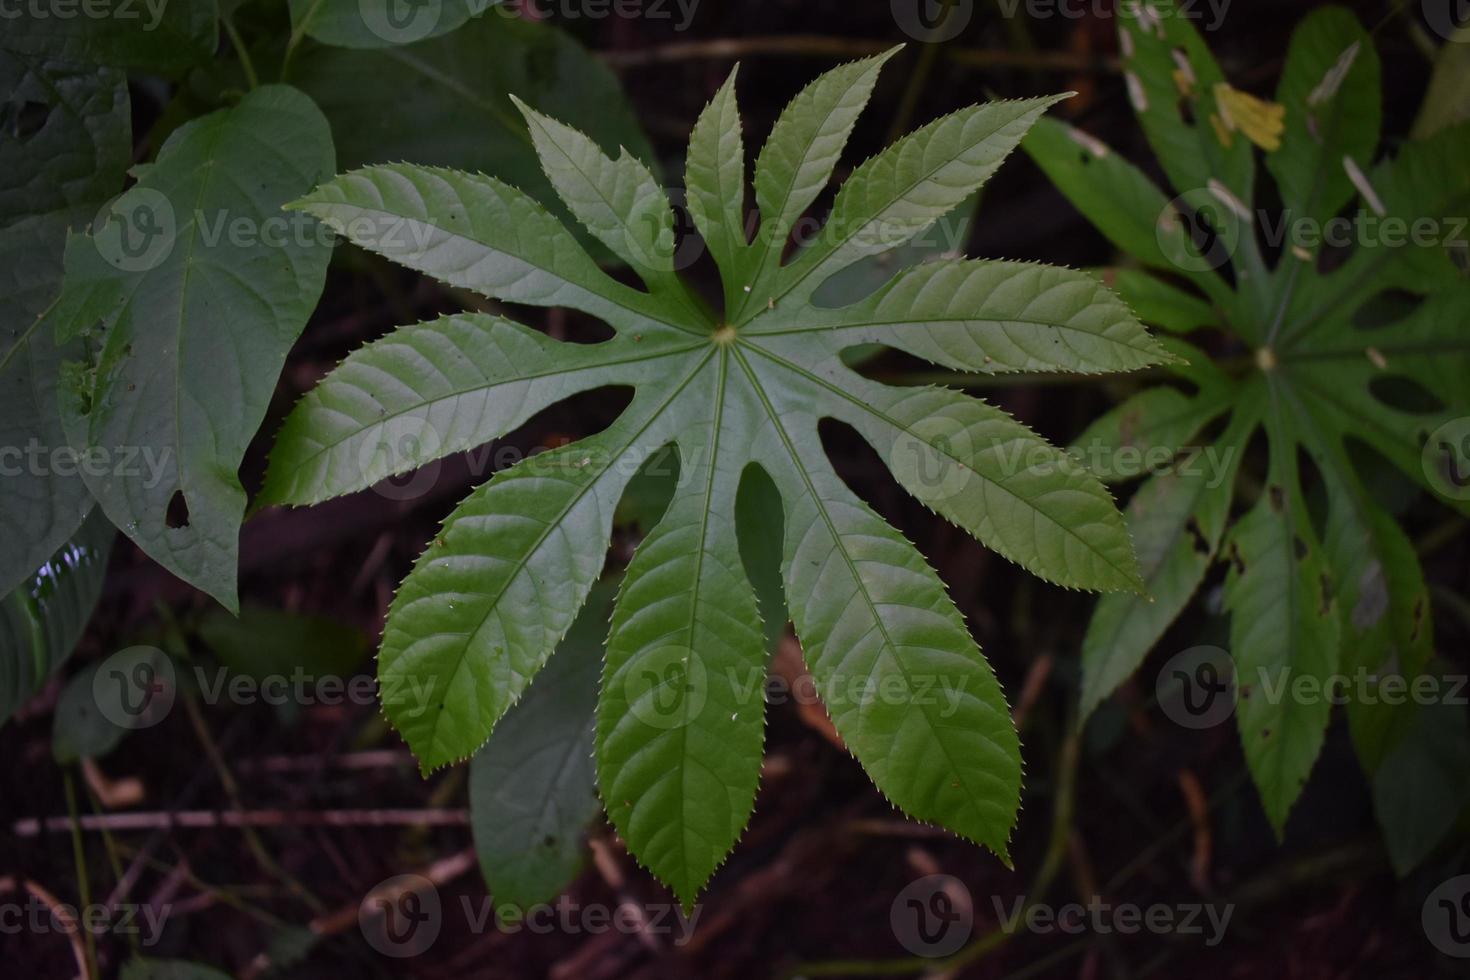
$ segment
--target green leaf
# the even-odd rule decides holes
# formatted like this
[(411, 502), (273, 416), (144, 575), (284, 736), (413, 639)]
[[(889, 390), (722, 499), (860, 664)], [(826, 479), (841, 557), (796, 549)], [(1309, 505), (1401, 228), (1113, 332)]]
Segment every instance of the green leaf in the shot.
[(1070, 451), (1089, 465), (1090, 470), (1104, 481), (1126, 481), (1162, 468), (1194, 438), (1205, 425), (1229, 407), (1229, 392), (1191, 397), (1172, 387), (1148, 388), (1131, 397), (1095, 421), (1073, 443)]
[(863, 301), (834, 310), (784, 309), (765, 317), (746, 332), (762, 336), (810, 332), (824, 334), (828, 345), (882, 344), (952, 369), (989, 373), (1026, 371), (1127, 372), (1168, 359), (1126, 306), (1102, 284), (1085, 273), (1044, 265), (999, 261), (955, 260), (926, 262), (892, 279), (887, 286)]
[(837, 731), (884, 795), (915, 819), (933, 821), (987, 847), (1007, 861), (1010, 831), (1019, 804), (1020, 776), (1019, 743), (1000, 687), (936, 574), (907, 540), (859, 501), (826, 464), (812, 419), (793, 432), (783, 413), (768, 403), (767, 410), (783, 449), (768, 464), (787, 505), (784, 574), (788, 602), (808, 666)]
[(493, 178), (440, 169), (399, 164), (363, 168), (324, 184), (290, 206), (316, 216), (356, 244), (452, 285), (470, 289), (492, 298), (532, 305), (565, 306), (599, 317), (618, 330), (644, 329), (690, 333), (670, 320), (678, 314), (646, 293), (609, 278), (556, 219), (526, 194)]
[(506, 18), (495, 10), (444, 36), (409, 45), (373, 50), (321, 47), (304, 51), (292, 70), (291, 81), (314, 99), (330, 121), (341, 168), (350, 169), (370, 164), (402, 161), (486, 173), (516, 185), (547, 206), (561, 206), (537, 161), (526, 124), (509, 99), (512, 92), (541, 111), (580, 129), (608, 151), (625, 145), (637, 158), (651, 162), (653, 154), (615, 75), (571, 36), (548, 23)]
[[(1244, 215), (1254, 204), (1245, 129), (1216, 128), (1218, 67), (1173, 5), (1150, 0), (1119, 22), (1127, 80), (1145, 132), (1181, 196), (1151, 233), (1146, 221), (1163, 194), (1094, 139), (1043, 120), (1025, 141), (1028, 149), (1073, 203), (1123, 250), (1165, 274), (1183, 273), (1203, 298), (1140, 270), (1120, 270), (1111, 280), (1145, 320), (1182, 332), (1209, 326), (1225, 335), (1195, 349), (1171, 337), (1159, 345), (1190, 362), (1169, 369), (1199, 389), (1192, 399), (1165, 389), (1146, 390), (1095, 423), (1082, 438), (1082, 450), (1173, 445), (1220, 414), (1242, 435), (1263, 421), (1270, 463), (1244, 485), (1265, 489), (1229, 537), (1226, 595), (1241, 703), (1237, 715), (1247, 760), (1273, 826), (1280, 832), (1322, 745), (1334, 692), (1320, 690), (1331, 672), (1418, 679), (1434, 648), (1426, 583), (1411, 541), (1370, 487), (1374, 455), (1453, 509), (1470, 512), (1450, 477), (1470, 465), (1454, 425), (1470, 411), (1470, 345), (1464, 330), (1466, 252), (1463, 215), (1470, 200), (1470, 124), (1450, 125), (1374, 166), (1380, 114), (1378, 61), (1368, 34), (1344, 9), (1317, 10), (1296, 30), (1279, 91), (1285, 121), (1280, 147), (1264, 155), (1286, 205), (1278, 226), (1293, 234), (1338, 214), (1357, 195), (1345, 261), (1320, 264), (1313, 246), (1288, 236), (1270, 268)], [(1084, 706), (1091, 708), (1134, 669), (1203, 578), (1231, 500), (1227, 486), (1207, 496), (1171, 474), (1146, 483), (1128, 510), (1153, 604), (1105, 596), (1090, 626), (1084, 652)], [(1352, 698), (1346, 708), (1358, 755), (1369, 774), (1379, 774), (1412, 717), (1375, 699)], [(1210, 210), (1220, 250), (1201, 255), (1182, 235), (1183, 213)], [(1226, 100), (1258, 115), (1252, 140), (1268, 145), (1270, 111), (1226, 91)], [(1212, 270), (1230, 261), (1232, 286)], [(1313, 479), (1298, 471), (1299, 460), (1310, 460)], [(1204, 349), (1225, 354), (1212, 365)]]
[(79, 344), (58, 346), (39, 319), (60, 293), (67, 228), (85, 226), (121, 184), (131, 148), (128, 95), (122, 74), (109, 70), (75, 69), (51, 62), (30, 64), (0, 52), (0, 83), (14, 102), (45, 108), (44, 122), (27, 135), (8, 135), (0, 144), (0, 346), (0, 447), (0, 467), (6, 490), (0, 497), (0, 536), (7, 544), (0, 556), (0, 594), (12, 591), (80, 527), (93, 502), (75, 471), (57, 413), (56, 389), (59, 364), (80, 354)]
[(1101, 278), (1137, 315), (1143, 323), (1181, 334), (1186, 334), (1203, 327), (1218, 326), (1219, 314), (1204, 300), (1139, 269), (1114, 268), (1101, 271)]
[(1441, 46), (1435, 59), (1433, 72), (1411, 132), (1412, 139), (1421, 140), (1431, 136), (1448, 126), (1470, 120), (1470, 24), (1462, 24)]
[(1130, 501), (1126, 513), (1128, 529), (1135, 546), (1147, 596), (1105, 595), (1099, 601), (1083, 639), (1081, 716), (1084, 721), (1109, 694), (1130, 677), (1193, 596), (1214, 561), (1224, 529), (1249, 428), (1254, 427), (1249, 417), (1236, 417), (1236, 427), (1203, 455), (1149, 478)]
[(737, 304), (727, 307), (732, 321), (740, 322), (758, 294), (766, 293), (764, 286), (778, 272), (784, 250), (796, 222), (827, 185), (856, 122), (870, 98), (881, 68), (900, 48), (893, 48), (883, 54), (839, 66), (810, 83), (782, 112), (758, 156), (754, 176), (755, 196), (760, 218), (753, 249), (745, 253), (739, 268), (724, 269), (728, 295), (737, 295)]
[(312, 503), (365, 488), (387, 477), (404, 473), (447, 454), (474, 448), (515, 429), (543, 409), (574, 394), (628, 378), (617, 370), (634, 371), (671, 354), (691, 349), (692, 343), (669, 336), (620, 339), (594, 346), (558, 342), (513, 321), (470, 312), (404, 328), (357, 351), (302, 399), (279, 433), (260, 500), (265, 503)]
[(326, 44), (359, 49), (383, 48), (423, 41), (454, 31), (471, 18), (482, 15), (501, 0), (430, 0), (424, 3), (400, 4), (393, 0), (289, 0), (293, 33), (308, 35)]
[(511, 99), (527, 121), (535, 150), (558, 195), (566, 202), (574, 217), (621, 259), (637, 270), (652, 287), (664, 285), (673, 271), (674, 232), (672, 212), (667, 196), (647, 168), (624, 148), (616, 161), (609, 158), (585, 134), (538, 113), (512, 94)]
[(470, 765), (469, 797), (475, 845), (483, 875), (497, 906), (522, 909), (554, 899), (574, 877), (584, 861), (583, 831), (598, 811), (593, 764), (593, 725), (607, 614), (614, 593), (610, 585), (597, 586), (569, 633), (521, 699), (502, 720), (486, 745), (477, 752)]
[(1241, 202), (1253, 200), (1254, 164), (1250, 141), (1238, 131), (1223, 144), (1214, 121), (1225, 117), (1216, 97), (1216, 86), (1227, 81), (1189, 13), (1188, 0), (1144, 0), (1121, 9), (1117, 27), (1127, 87), (1138, 121), (1174, 189), (1181, 194), (1207, 188), (1212, 180), (1224, 185)]
[[(1413, 719), (1407, 735), (1392, 748), (1372, 779), (1375, 809), (1384, 834), (1395, 873), (1403, 878), (1423, 862), (1455, 826), (1470, 799), (1470, 788), (1462, 776), (1470, 766), (1470, 731), (1462, 705), (1434, 699), (1423, 705), (1405, 704), (1400, 709), (1412, 713)], [(1429, 674), (1438, 683), (1437, 690), (1450, 692), (1458, 683), (1450, 678)]]
[[(1231, 532), (1229, 548), (1230, 572), (1225, 582), (1225, 604), (1231, 615), (1231, 641), (1239, 700), (1236, 715), (1248, 765), (1273, 828), (1282, 836), (1288, 813), (1301, 792), (1322, 745), (1332, 705), (1329, 696), (1302, 697), (1293, 693), (1298, 683), (1312, 684), (1319, 693), (1327, 691), (1340, 662), (1339, 631), (1333, 580), (1307, 518), (1291, 444), (1279, 426), (1281, 405), (1273, 400), (1273, 413), (1267, 415), (1273, 457), (1264, 496)], [(1255, 397), (1268, 397), (1257, 388)]]
[(1176, 207), (1142, 170), (1090, 135), (1057, 120), (1041, 119), (1030, 131), (1021, 145), (1062, 193), (1115, 246), (1155, 269), (1172, 273), (1182, 272), (1217, 302), (1229, 295), (1225, 284), (1193, 246)]
[(0, 724), (12, 714), (67, 660), (81, 637), (101, 592), (114, 533), (111, 525), (95, 513), (81, 526), (77, 535), (0, 601)]
[(218, 41), (216, 0), (192, 0), (188, 3), (146, 3), (135, 0), (93, 0), (82, 9), (71, 7), (72, 15), (66, 17), (62, 6), (53, 5), (48, 16), (7, 16), (4, 35), (0, 35), (0, 49), (31, 58), (53, 60), (83, 67), (104, 66), (175, 77), (213, 57)]
[(1264, 157), (1292, 219), (1323, 222), (1335, 216), (1355, 193), (1344, 165), (1344, 158), (1366, 167), (1377, 149), (1380, 125), (1380, 73), (1378, 57), (1367, 34), (1352, 13), (1343, 8), (1327, 7), (1310, 13), (1294, 30), (1276, 100), (1286, 107), (1286, 123), (1280, 148)]
[[(1084, 588), (1133, 588), (1139, 583), (1123, 522), (1106, 490), (1073, 460), (994, 408), (954, 391), (891, 388), (855, 375), (840, 358), (853, 343), (935, 344), (957, 359), (991, 344), (998, 358), (1085, 372), (1145, 366), (1168, 358), (1094, 278), (1022, 265), (967, 263), (924, 273), (973, 281), (954, 303), (902, 275), (874, 300), (834, 310), (809, 306), (803, 289), (871, 251), (860, 232), (878, 220), (903, 226), (897, 245), (971, 196), (1050, 99), (961, 110), (866, 165), (837, 200), (854, 233), (768, 274), (793, 288), (773, 306), (761, 301), (741, 323), (703, 313), (669, 270), (643, 269), (659, 285), (646, 293), (607, 278), (556, 222), (523, 194), (493, 179), (403, 165), (368, 168), (330, 181), (298, 204), (362, 245), (443, 280), (497, 299), (578, 308), (610, 323), (615, 338), (592, 346), (555, 342), (509, 322), (470, 314), (406, 328), (350, 357), (291, 413), (272, 456), (268, 500), (309, 503), (487, 441), (578, 390), (632, 386), (629, 407), (604, 431), (524, 461), (492, 478), (457, 507), (404, 582), (390, 610), (379, 661), (385, 711), (428, 771), (471, 754), (488, 738), (566, 633), (603, 567), (615, 511), (640, 468), (673, 446), (680, 464), (672, 501), (633, 556), (613, 613), (597, 725), (597, 770), (605, 808), (633, 854), (690, 903), (737, 839), (751, 812), (760, 766), (766, 654), (786, 616), (768, 581), (778, 527), (785, 601), (837, 729), (883, 792), (912, 815), (945, 825), (1004, 854), (1020, 796), (1019, 746), (1001, 690), (940, 581), (912, 545), (859, 502), (831, 469), (817, 432), (828, 416), (859, 429), (912, 494), (1007, 557), (1056, 581)], [(757, 168), (757, 198), (769, 223), (801, 213), (826, 181), (876, 70), (877, 61), (837, 70), (787, 110)], [(544, 164), (569, 206), (614, 248), (656, 241), (660, 226), (633, 231), (656, 189), (636, 165), (608, 160), (572, 131), (532, 115)], [(707, 174), (695, 180), (706, 226), (737, 215), (736, 194)], [(768, 260), (727, 230), (726, 282)], [(375, 460), (371, 448), (413, 431), (413, 445), (394, 459)], [(739, 114), (719, 96), (721, 119)]]
[(73, 375), (60, 400), (64, 426), (72, 446), (90, 452), (131, 454), (132, 466), (83, 470), (87, 486), (112, 521), (161, 565), (235, 609), (239, 528), (246, 502), (236, 471), (262, 417), (287, 352), (298, 337), (321, 291), (331, 244), (311, 220), (280, 214), (280, 205), (303, 191), (332, 167), (332, 147), (325, 121), (307, 98), (287, 87), (271, 86), (250, 92), (237, 106), (194, 121), (176, 132), (138, 182), (111, 205), (107, 223), (93, 236), (73, 236), (67, 247), (67, 296), (76, 301), (62, 322), (92, 328), (87, 360)]
[(53, 721), (52, 750), (55, 761), (64, 764), (87, 758), (100, 758), (111, 752), (132, 729), (156, 723), (171, 702), (145, 700), (140, 708), (136, 702), (139, 692), (139, 677), (173, 679), (174, 671), (165, 653), (153, 647), (132, 647), (114, 654), (105, 660), (91, 663), (68, 681), (58, 701)]
[(860, 259), (901, 246), (952, 210), (983, 185), (1046, 109), (1067, 96), (1055, 96), (1038, 99), (994, 102), (963, 109), (915, 131), (857, 168), (837, 193), (831, 214), (815, 242), (801, 251), (788, 266), (778, 270), (769, 290), (761, 279), (753, 288), (753, 298), (769, 307), (783, 302), (805, 304), (824, 281)]
[(741, 443), (759, 409), (750, 390), (726, 377), (734, 367), (726, 355), (704, 368), (674, 410), (696, 435), (679, 438), (682, 478), (668, 510), (634, 555), (614, 612), (598, 713), (597, 750), (599, 785), (610, 819), (638, 858), (691, 907), (696, 894), (733, 845), (752, 811), (761, 758), (766, 650), (754, 591), (743, 569), (736, 534), (736, 500), (740, 472), (748, 458)]
[[(739, 112), (735, 97), (737, 66), (700, 115), (691, 134), (686, 164), (687, 208), (719, 268), (734, 270), (747, 245), (745, 227), (746, 160)], [(738, 298), (733, 292), (738, 287), (733, 278), (726, 278), (725, 307), (733, 308)]]

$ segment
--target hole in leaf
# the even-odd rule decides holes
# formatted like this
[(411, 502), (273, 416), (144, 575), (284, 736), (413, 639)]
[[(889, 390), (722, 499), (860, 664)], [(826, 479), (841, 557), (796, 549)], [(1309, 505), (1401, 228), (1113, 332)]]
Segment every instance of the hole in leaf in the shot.
[(1414, 313), (1423, 302), (1423, 296), (1409, 291), (1396, 289), (1385, 289), (1371, 296), (1352, 315), (1352, 326), (1364, 331), (1375, 331), (1394, 325)]
[(601, 320), (591, 316), (558, 308), (548, 312), (546, 333), (555, 339), (575, 344), (596, 344), (612, 339), (615, 335), (614, 329)]
[[(1418, 485), (1372, 446), (1355, 436), (1345, 438), (1345, 449), (1350, 462), (1369, 495), (1378, 505), (1391, 514), (1403, 514), (1419, 497), (1421, 492)], [(1419, 450), (1428, 433), (1422, 431), (1419, 435)]]
[(165, 518), (166, 526), (172, 529), (178, 529), (188, 527), (189, 523), (189, 512), (187, 502), (182, 490), (175, 490), (168, 503)]
[(24, 100), (16, 100), (0, 103), (0, 130), (21, 141), (29, 139), (43, 128), (50, 115), (51, 107), (43, 103)]
[(780, 636), (789, 617), (785, 606), (781, 567), (783, 551), (784, 515), (780, 493), (767, 472), (757, 464), (751, 463), (745, 467), (737, 492), (736, 507), (737, 536), (742, 565), (754, 589), (769, 644)]
[(1298, 446), (1297, 453), (1298, 478), (1307, 510), (1308, 519), (1318, 541), (1324, 540), (1327, 520), (1328, 499), (1322, 473), (1314, 456), (1303, 447)]
[(652, 453), (631, 479), (618, 504), (615, 520), (621, 526), (634, 526), (645, 535), (653, 529), (667, 509), (677, 485), (682, 464), (675, 444), (671, 443)]
[(1381, 403), (1388, 407), (1413, 414), (1424, 414), (1441, 411), (1447, 406), (1420, 382), (1405, 375), (1386, 375), (1372, 378), (1369, 383), (1370, 393)]
[(1316, 242), (1316, 267), (1319, 274), (1325, 275), (1343, 266), (1352, 256), (1356, 250), (1361, 232), (1357, 223), (1358, 213), (1349, 205), (1343, 211), (1327, 220), (1320, 228), (1320, 241)]

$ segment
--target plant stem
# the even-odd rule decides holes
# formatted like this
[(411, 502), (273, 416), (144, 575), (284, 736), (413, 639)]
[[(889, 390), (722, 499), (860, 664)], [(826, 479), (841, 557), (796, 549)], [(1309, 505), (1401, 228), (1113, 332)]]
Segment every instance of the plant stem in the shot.
[[(186, 692), (182, 699), (187, 713), (211, 764), (215, 770), (235, 812), (245, 813), (238, 786), (215, 742), (192, 694)], [(245, 823), (241, 828), (247, 844), (262, 868), (285, 885), (314, 912), (320, 913), (326, 906), (309, 889), (274, 860), (253, 827)]]
[[(786, 36), (763, 36), (674, 43), (640, 50), (599, 52), (599, 57), (612, 68), (633, 68), (659, 64), (716, 59), (735, 60), (749, 56), (782, 56), (845, 59), (869, 56), (886, 50), (892, 45), (882, 40), (868, 41), (818, 35), (790, 35)], [(1066, 51), (1025, 52), (1005, 49), (957, 48), (949, 47), (941, 53), (946, 60), (962, 67), (976, 69), (999, 68), (1023, 68), (1064, 72), (1093, 72), (1115, 74), (1121, 70), (1117, 59), (1110, 56), (1082, 56)]]
[(259, 79), (249, 53), (233, 23), (232, 18), (226, 17), (222, 22), (225, 30), (239, 56), (250, 89), (254, 91), (259, 85)]
[[(80, 905), (85, 909), (91, 906), (91, 891), (88, 869), (81, 834), (75, 788), (72, 772), (68, 767), (63, 773), (65, 794), (71, 823), (71, 839)], [(87, 975), (88, 980), (100, 977), (96, 953), (95, 937), (90, 929), (83, 928)]]

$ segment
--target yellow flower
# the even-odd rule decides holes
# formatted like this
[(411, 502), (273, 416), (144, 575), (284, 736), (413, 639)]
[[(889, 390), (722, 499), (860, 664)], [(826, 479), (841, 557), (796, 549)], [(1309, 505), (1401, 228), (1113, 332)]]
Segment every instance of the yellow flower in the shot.
[(1252, 142), (1268, 152), (1279, 149), (1284, 128), (1285, 105), (1268, 102), (1232, 87), (1228, 83), (1220, 82), (1215, 84), (1213, 91), (1219, 112), (1218, 116), (1212, 116), (1211, 121), (1222, 144), (1228, 148), (1231, 144), (1231, 134), (1238, 129)]

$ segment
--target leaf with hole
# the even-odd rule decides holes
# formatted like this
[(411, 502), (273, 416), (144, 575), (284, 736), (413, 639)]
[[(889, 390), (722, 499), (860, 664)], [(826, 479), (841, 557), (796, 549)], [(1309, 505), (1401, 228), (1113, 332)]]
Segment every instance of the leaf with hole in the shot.
[(332, 243), (308, 216), (284, 214), (279, 208), (333, 169), (333, 151), (326, 121), (308, 98), (290, 87), (266, 86), (247, 94), (237, 105), (193, 121), (174, 133), (137, 183), (112, 203), (92, 234), (73, 235), (67, 245), (64, 294), (51, 316), (62, 339), (84, 334), (84, 357), (63, 374), (59, 399), (62, 422), (72, 448), (112, 464), (82, 467), (83, 480), (109, 519), (164, 567), (235, 610), (239, 530), (247, 500), (236, 471), (261, 420), (288, 350), (299, 335), (322, 289)]
[[(1178, 195), (1174, 199), (1098, 140), (1051, 121), (1038, 126), (1024, 145), (1069, 200), (1117, 245), (1154, 270), (1185, 275), (1192, 290), (1133, 269), (1113, 279), (1146, 320), (1175, 331), (1224, 335), (1218, 346), (1246, 346), (1248, 363), (1210, 365), (1202, 353), (1172, 368), (1183, 384), (1141, 390), (1078, 438), (1074, 451), (1107, 455), (1128, 444), (1180, 449), (1203, 440), (1142, 486), (1128, 514), (1152, 598), (1105, 596), (1093, 616), (1084, 650), (1084, 710), (1090, 711), (1137, 668), (1220, 556), (1228, 566), (1224, 587), (1239, 698), (1237, 722), (1251, 772), (1278, 835), (1311, 772), (1330, 718), (1330, 695), (1297, 697), (1339, 673), (1414, 681), (1425, 668), (1433, 648), (1428, 592), (1412, 543), (1372, 491), (1364, 466), (1390, 466), (1455, 510), (1470, 512), (1470, 496), (1456, 477), (1470, 471), (1469, 345), (1462, 314), (1470, 300), (1463, 217), (1470, 198), (1470, 124), (1451, 125), (1378, 161), (1380, 64), (1369, 35), (1346, 9), (1317, 9), (1297, 25), (1275, 100), (1285, 110), (1280, 145), (1263, 156), (1283, 203), (1282, 214), (1249, 211), (1253, 174), (1241, 164), (1242, 135), (1221, 124), (1210, 84), (1220, 72), (1190, 25), (1169, 4), (1150, 1), (1120, 22), (1125, 68), (1141, 96), (1140, 121)], [(1360, 758), (1373, 773), (1413, 725), (1406, 714), (1375, 696), (1349, 700), (1348, 717)], [(1235, 484), (1241, 456), (1256, 433), (1264, 434), (1268, 460), (1253, 501)], [(1323, 224), (1350, 205), (1354, 230), (1349, 249), (1327, 248)], [(1386, 318), (1380, 298), (1403, 296), (1410, 302)], [(1321, 490), (1325, 511), (1315, 516), (1306, 499)], [(1233, 502), (1246, 513), (1226, 529)], [(1393, 237), (1394, 223), (1422, 234)], [(1212, 239), (1185, 232), (1230, 230)]]

